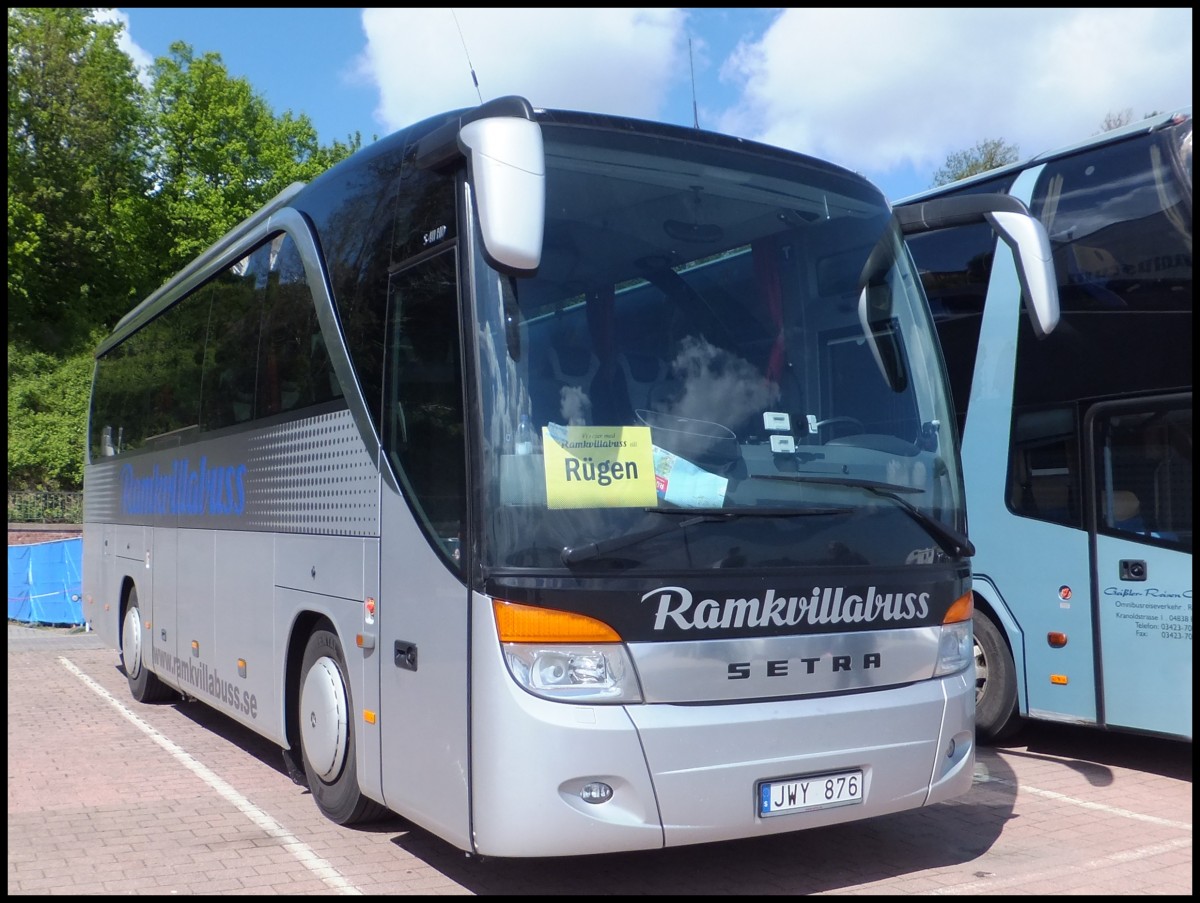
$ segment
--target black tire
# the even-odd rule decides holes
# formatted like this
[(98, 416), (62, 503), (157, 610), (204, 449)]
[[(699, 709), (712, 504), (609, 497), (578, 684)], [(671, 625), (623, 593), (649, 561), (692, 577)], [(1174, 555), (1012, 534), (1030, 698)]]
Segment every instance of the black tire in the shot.
[(161, 702), (177, 696), (177, 692), (161, 681), (146, 665), (143, 645), (142, 620), (136, 588), (131, 587), (122, 623), (120, 655), (122, 666), (127, 678), (133, 698), (142, 703), (152, 703)]
[(973, 615), (974, 648), (976, 669), (976, 737), (980, 742), (995, 743), (1010, 737), (1019, 730), (1022, 723), (1017, 711), (1017, 689), (1015, 664), (1007, 644), (1000, 630), (984, 612), (976, 611)]
[(357, 778), (354, 712), (347, 669), (341, 644), (336, 634), (329, 629), (319, 628), (310, 636), (306, 646), (301, 669), (298, 701), (300, 742), (305, 774), (314, 799), (321, 813), (336, 824), (347, 825), (377, 820), (385, 816), (387, 809), (361, 794)]

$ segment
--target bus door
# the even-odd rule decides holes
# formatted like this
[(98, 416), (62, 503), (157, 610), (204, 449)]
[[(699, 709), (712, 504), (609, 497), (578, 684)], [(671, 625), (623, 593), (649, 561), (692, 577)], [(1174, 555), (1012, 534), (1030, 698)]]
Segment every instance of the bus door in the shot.
[(1087, 415), (1085, 430), (1090, 446), (1092, 501), (1095, 513), (1091, 560), (1097, 639), (1099, 712), (1107, 726), (1192, 737), (1192, 397), (1188, 394), (1096, 405)]
[(468, 591), (460, 571), (466, 500), (464, 415), (455, 254), (449, 250), (396, 272), (390, 280), (385, 346), (383, 438), (387, 472), (382, 482), (379, 621), (381, 718), (379, 723), (385, 803), (420, 825), (460, 843), (469, 843), (468, 814)]
[[(1006, 625), (1026, 703), (1020, 710), (1031, 718), (1091, 725), (1100, 723), (1095, 682), (1095, 623), (1090, 558), (1091, 536), (1084, 526), (1079, 421), (1073, 404), (1020, 410), (1013, 416), (1011, 434), (1003, 434), (1003, 399), (994, 405), (985, 392), (973, 393), (963, 459), (968, 462), (968, 511), (972, 513), (971, 535), (978, 552), (973, 564), (983, 599), (998, 604), (1001, 623), (1010, 612), (1012, 621)], [(976, 374), (975, 385), (982, 390), (987, 384), (986, 367)], [(1011, 454), (1007, 476), (1000, 454)], [(1013, 356), (995, 355), (1012, 367)], [(987, 316), (1004, 305), (991, 305)], [(994, 499), (1002, 497), (1006, 512)]]

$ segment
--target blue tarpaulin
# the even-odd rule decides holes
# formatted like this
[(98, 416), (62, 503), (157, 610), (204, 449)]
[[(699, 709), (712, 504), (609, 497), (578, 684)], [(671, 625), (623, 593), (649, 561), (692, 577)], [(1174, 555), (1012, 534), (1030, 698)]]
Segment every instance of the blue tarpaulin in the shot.
[(53, 625), (79, 625), (83, 623), (81, 596), (81, 569), (82, 537), (24, 545), (8, 545), (8, 620), (26, 623)]

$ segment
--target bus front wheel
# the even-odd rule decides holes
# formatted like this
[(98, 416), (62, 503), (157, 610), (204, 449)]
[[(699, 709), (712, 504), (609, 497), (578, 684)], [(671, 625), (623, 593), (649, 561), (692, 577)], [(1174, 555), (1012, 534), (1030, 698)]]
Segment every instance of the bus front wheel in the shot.
[(151, 703), (163, 701), (172, 697), (176, 693), (146, 667), (143, 642), (142, 619), (136, 588), (131, 588), (128, 596), (122, 627), (120, 655), (122, 666), (127, 678), (133, 698), (142, 703)]
[(301, 670), (299, 702), (299, 729), (304, 768), (312, 795), (323, 815), (338, 824), (346, 825), (377, 819), (387, 812), (384, 808), (361, 794), (357, 774), (353, 709), (346, 666), (341, 644), (336, 633), (324, 628), (314, 631), (307, 642)]
[(1017, 692), (1015, 663), (1000, 630), (985, 613), (977, 611), (973, 614), (974, 650), (976, 669), (976, 736), (982, 742), (994, 743), (1009, 737), (1020, 728), (1020, 720), (1017, 710)]

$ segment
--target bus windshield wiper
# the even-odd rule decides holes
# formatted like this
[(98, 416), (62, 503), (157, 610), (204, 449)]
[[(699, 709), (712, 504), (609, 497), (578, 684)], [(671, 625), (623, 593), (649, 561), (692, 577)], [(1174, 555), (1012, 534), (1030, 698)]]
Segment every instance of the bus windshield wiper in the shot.
[(710, 508), (669, 508), (645, 507), (645, 512), (671, 516), (684, 516), (684, 521), (668, 521), (643, 530), (577, 546), (565, 546), (560, 555), (565, 564), (571, 564), (595, 558), (677, 529), (683, 529), (700, 523), (732, 520), (747, 517), (785, 517), (839, 514), (848, 513), (851, 509), (844, 507), (802, 507), (742, 509)]
[(971, 557), (975, 555), (975, 547), (966, 535), (923, 512), (903, 497), (901, 493), (921, 493), (923, 489), (879, 481), (824, 475), (797, 474), (754, 474), (754, 479), (825, 484), (860, 488), (895, 502), (925, 529), (927, 533), (939, 543), (947, 553), (956, 558)]

